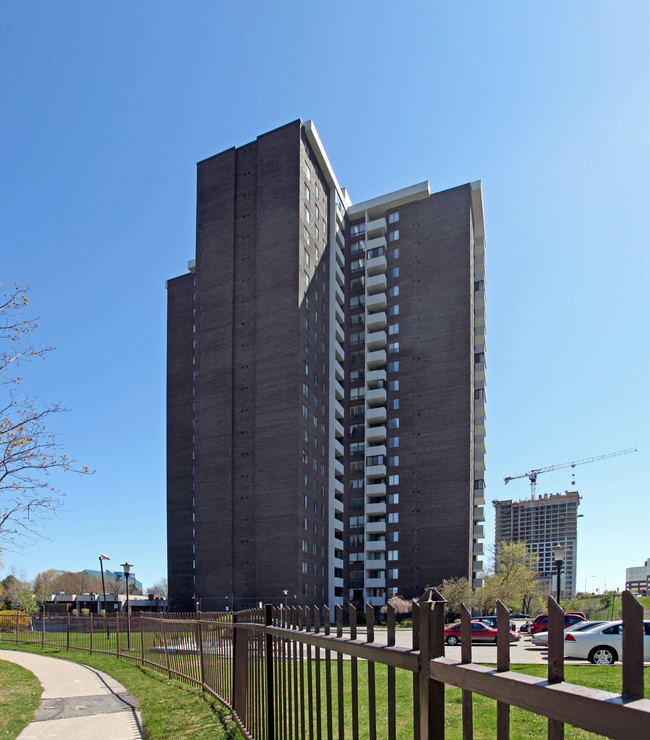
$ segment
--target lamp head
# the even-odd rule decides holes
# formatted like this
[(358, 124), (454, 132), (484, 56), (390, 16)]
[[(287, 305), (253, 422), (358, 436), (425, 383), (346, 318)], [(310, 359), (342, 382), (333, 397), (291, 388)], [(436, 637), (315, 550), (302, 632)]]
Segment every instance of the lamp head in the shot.
[(119, 566), (123, 568), (122, 569), (127, 577), (133, 565), (127, 562), (124, 563)]
[(105, 560), (109, 560), (112, 559), (108, 556), (104, 554), (100, 554), (99, 559), (101, 561)]

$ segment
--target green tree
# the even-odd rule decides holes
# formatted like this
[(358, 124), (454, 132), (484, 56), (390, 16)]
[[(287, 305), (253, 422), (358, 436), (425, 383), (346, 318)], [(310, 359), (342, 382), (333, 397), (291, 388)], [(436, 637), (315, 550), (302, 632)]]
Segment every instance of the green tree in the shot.
[(76, 462), (63, 453), (54, 433), (48, 428), (52, 417), (64, 410), (59, 404), (40, 406), (32, 399), (18, 392), (22, 377), (18, 374), (24, 363), (35, 358), (44, 358), (52, 347), (35, 347), (31, 342), (31, 336), (38, 326), (35, 319), (25, 317), (24, 312), (28, 305), (26, 291), (14, 283), (11, 289), (0, 298), (0, 545), (15, 547), (33, 543), (40, 535), (40, 528), (44, 520), (53, 516), (62, 503), (63, 494), (48, 481), (47, 476), (55, 469), (88, 474), (88, 468), (78, 466)]
[(495, 559), (494, 572), (485, 579), (484, 587), (481, 592), (483, 608), (486, 613), (491, 612), (495, 609), (498, 598), (511, 610), (520, 610), (525, 613), (530, 613), (537, 600), (542, 598), (544, 590), (536, 569), (537, 557), (529, 552), (525, 542), (507, 542), (500, 542)]
[(459, 618), (461, 613), (461, 604), (465, 604), (470, 609), (477, 604), (477, 597), (468, 579), (464, 577), (462, 578), (456, 578), (444, 579), (436, 588), (446, 600), (445, 610), (448, 620), (454, 620)]

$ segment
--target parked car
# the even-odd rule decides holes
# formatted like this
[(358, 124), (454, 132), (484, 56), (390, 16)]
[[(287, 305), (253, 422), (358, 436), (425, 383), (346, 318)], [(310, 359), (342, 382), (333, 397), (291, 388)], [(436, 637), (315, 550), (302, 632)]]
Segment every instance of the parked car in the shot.
[[(530, 630), (531, 635), (535, 634), (538, 632), (547, 631), (548, 625), (548, 614), (539, 614), (533, 621)], [(583, 616), (576, 613), (566, 613), (564, 616), (564, 622), (565, 628), (578, 622), (584, 622), (588, 621)]]
[[(472, 642), (479, 642), (496, 643), (498, 631), (480, 621), (472, 620), (471, 625), (471, 638)], [(461, 635), (461, 622), (445, 628), (445, 641), (447, 645), (456, 645), (460, 643)], [(509, 630), (510, 643), (521, 639), (515, 631)]]
[[(622, 653), (622, 637), (623, 625), (622, 621), (611, 621), (591, 629), (576, 633), (566, 633), (564, 647), (564, 657), (586, 659), (595, 664), (610, 665), (621, 659)], [(645, 661), (650, 660), (650, 621), (644, 621), (644, 629), (643, 648)]]
[(510, 614), (510, 618), (513, 619), (523, 619), (528, 620), (530, 619), (530, 615), (519, 612), (511, 612)]
[(532, 623), (531, 620), (528, 620), (522, 624), (519, 629), (520, 634), (521, 633), (528, 633), (530, 632), (530, 628)]
[[(471, 621), (476, 621), (481, 622), (493, 628), (493, 629), (497, 629), (498, 624), (498, 620), (497, 616), (480, 616), (478, 617), (473, 617)], [(510, 622), (510, 629), (516, 632), (516, 628), (514, 624)]]
[[(584, 622), (578, 622), (565, 628), (564, 633), (574, 632), (578, 632), (605, 624), (607, 623), (603, 621), (593, 621), (595, 622), (586, 621)], [(532, 636), (531, 641), (533, 644), (546, 646), (548, 643), (548, 631), (543, 631), (537, 633)]]

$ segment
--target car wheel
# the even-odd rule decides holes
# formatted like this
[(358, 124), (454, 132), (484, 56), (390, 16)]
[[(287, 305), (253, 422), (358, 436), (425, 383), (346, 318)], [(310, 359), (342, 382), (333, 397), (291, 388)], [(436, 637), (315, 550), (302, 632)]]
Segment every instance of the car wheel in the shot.
[(452, 635), (447, 637), (446, 640), (447, 645), (453, 646), (458, 644), (459, 640), (458, 637)]
[(618, 655), (614, 649), (606, 646), (599, 646), (591, 650), (588, 657), (589, 661), (598, 665), (611, 665), (618, 660)]

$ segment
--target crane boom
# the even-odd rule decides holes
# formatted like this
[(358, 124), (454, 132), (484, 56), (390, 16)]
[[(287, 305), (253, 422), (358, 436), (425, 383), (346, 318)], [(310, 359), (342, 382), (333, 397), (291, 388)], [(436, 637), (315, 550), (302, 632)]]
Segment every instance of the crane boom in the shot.
[(507, 485), (510, 481), (526, 477), (529, 478), (531, 485), (531, 498), (535, 497), (537, 477), (539, 474), (556, 470), (568, 468), (575, 468), (576, 466), (635, 452), (637, 451), (637, 447), (624, 450), (565, 463), (543, 467), (531, 470), (523, 474), (505, 477), (503, 482)]

